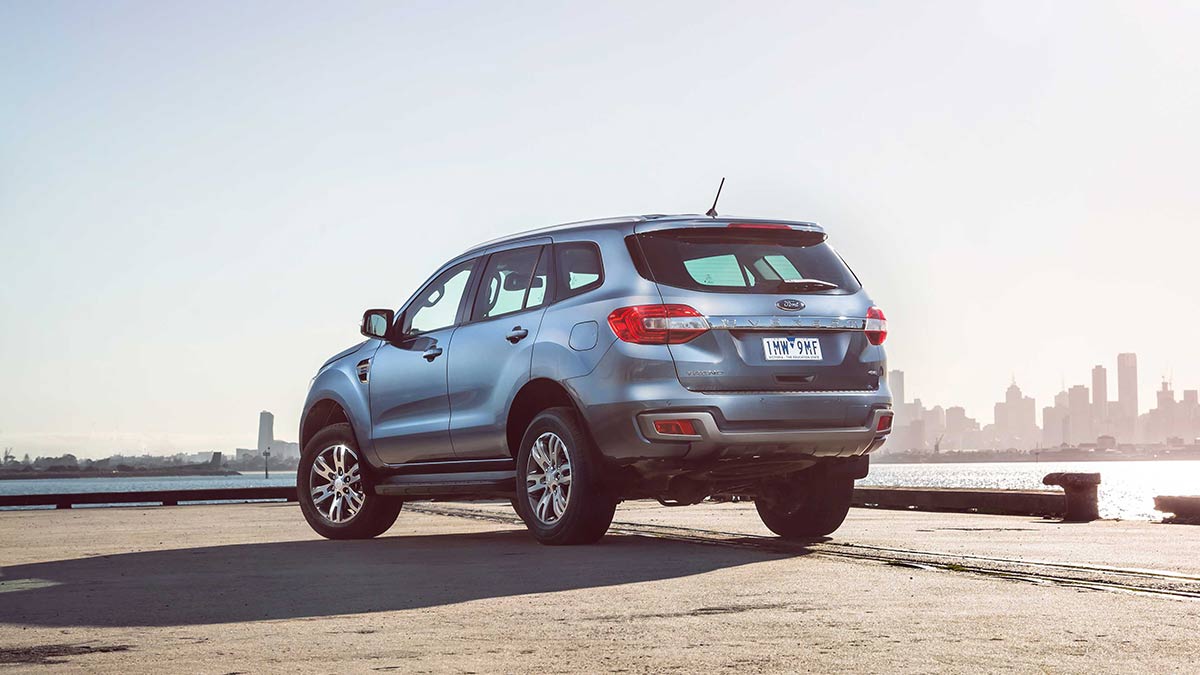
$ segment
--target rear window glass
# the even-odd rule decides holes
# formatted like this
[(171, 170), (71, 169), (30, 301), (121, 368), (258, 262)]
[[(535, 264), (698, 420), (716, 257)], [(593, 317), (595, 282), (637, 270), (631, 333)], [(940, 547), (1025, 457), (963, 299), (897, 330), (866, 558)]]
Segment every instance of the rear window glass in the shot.
[(640, 272), (656, 282), (679, 288), (720, 292), (777, 293), (821, 292), (826, 293), (854, 293), (861, 288), (853, 273), (818, 233), (796, 231), (734, 232), (714, 228), (675, 229), (635, 236), (641, 248)]

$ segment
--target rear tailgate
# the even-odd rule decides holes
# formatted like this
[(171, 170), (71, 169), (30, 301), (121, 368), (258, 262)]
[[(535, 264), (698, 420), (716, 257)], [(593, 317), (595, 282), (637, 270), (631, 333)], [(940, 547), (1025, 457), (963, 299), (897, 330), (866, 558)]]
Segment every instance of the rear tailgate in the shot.
[(691, 390), (705, 392), (877, 391), (881, 374), (881, 350), (873, 349), (864, 332), (870, 300), (837, 254), (824, 241), (824, 233), (805, 225), (768, 227), (704, 221), (684, 227), (660, 228), (631, 236), (630, 248), (641, 271), (657, 282), (664, 304), (688, 305), (707, 317), (712, 329), (685, 343), (669, 345), (681, 385)]

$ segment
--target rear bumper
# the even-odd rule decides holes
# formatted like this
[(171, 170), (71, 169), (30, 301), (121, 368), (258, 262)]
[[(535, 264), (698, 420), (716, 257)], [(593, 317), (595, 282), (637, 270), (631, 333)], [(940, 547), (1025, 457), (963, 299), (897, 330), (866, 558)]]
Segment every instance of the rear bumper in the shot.
[[(723, 429), (714, 415), (708, 411), (692, 412), (659, 412), (638, 414), (636, 418), (639, 430), (645, 439), (652, 443), (676, 443), (684, 440), (690, 445), (686, 457), (697, 458), (718, 454), (725, 456), (743, 454), (743, 452), (728, 452), (732, 449), (742, 449), (746, 455), (770, 446), (774, 454), (791, 454), (821, 457), (850, 457), (868, 453), (881, 445), (890, 431), (890, 419), (893, 413), (889, 408), (875, 408), (864, 426), (824, 428), (739, 428)], [(655, 427), (654, 421), (688, 419), (692, 424), (695, 435), (669, 434), (661, 433)], [(879, 431), (881, 424), (887, 425), (884, 431)]]
[[(651, 460), (671, 460), (675, 466), (702, 464), (711, 460), (740, 458), (752, 463), (760, 458), (795, 459), (858, 457), (881, 447), (890, 430), (877, 431), (880, 417), (891, 413), (892, 397), (885, 380), (881, 380), (879, 390), (806, 392), (697, 392), (682, 387), (665, 346), (633, 345), (617, 342), (589, 375), (563, 380), (577, 402), (600, 453), (613, 464), (630, 465)], [(698, 432), (694, 438), (667, 437), (653, 430), (654, 419), (695, 419)]]

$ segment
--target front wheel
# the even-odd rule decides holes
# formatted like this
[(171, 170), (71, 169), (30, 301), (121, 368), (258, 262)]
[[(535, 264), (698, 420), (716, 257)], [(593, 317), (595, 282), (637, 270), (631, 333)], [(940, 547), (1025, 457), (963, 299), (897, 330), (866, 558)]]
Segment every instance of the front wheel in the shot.
[(329, 539), (365, 539), (380, 535), (394, 524), (402, 507), (401, 500), (376, 495), (371, 492), (366, 464), (361, 457), (351, 426), (344, 423), (329, 426), (317, 433), (304, 448), (297, 471), (298, 499), (305, 519), (318, 534)]
[(825, 536), (834, 532), (840, 527), (847, 515), (852, 502), (854, 478), (848, 475), (831, 475), (821, 470), (810, 470), (789, 477), (779, 482), (766, 485), (755, 499), (756, 508), (763, 523), (775, 534), (788, 539), (808, 539)]
[(539, 543), (550, 545), (584, 544), (596, 542), (605, 534), (613, 518), (616, 501), (603, 490), (599, 475), (600, 467), (595, 460), (595, 452), (577, 414), (570, 408), (560, 407), (546, 410), (534, 418), (523, 437), (517, 459), (517, 494), (515, 505), (519, 514)]

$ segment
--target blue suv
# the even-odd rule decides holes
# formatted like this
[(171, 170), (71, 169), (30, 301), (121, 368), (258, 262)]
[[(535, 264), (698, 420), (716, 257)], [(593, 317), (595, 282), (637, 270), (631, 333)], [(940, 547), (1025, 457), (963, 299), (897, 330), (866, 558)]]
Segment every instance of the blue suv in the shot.
[(886, 382), (886, 319), (815, 223), (687, 215), (628, 217), (575, 223), (527, 232), (479, 245), (442, 266), (399, 310), (373, 309), (364, 313), (361, 329), (367, 340), (327, 360), (314, 378), (304, 407), (300, 435), (303, 452), (296, 480), (303, 513), (315, 531), (328, 538), (366, 538), (381, 534), (395, 522), (404, 500), (509, 499), (536, 539), (545, 544), (590, 543), (604, 536), (619, 500), (653, 498), (667, 505), (695, 504), (713, 494), (751, 495), (766, 527), (786, 538), (826, 536), (840, 526), (850, 506), (854, 480), (867, 474), (869, 453), (883, 445), (892, 425), (892, 398)]

